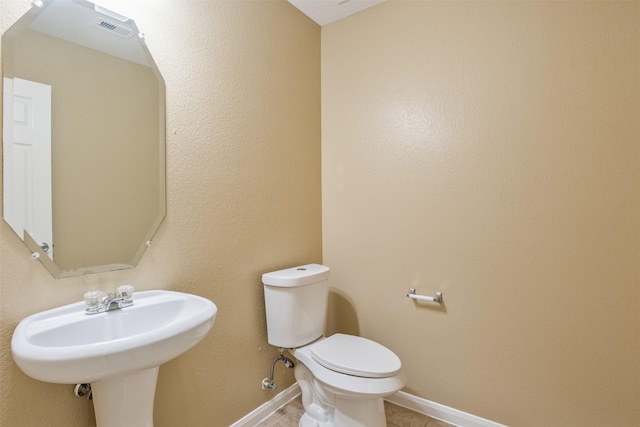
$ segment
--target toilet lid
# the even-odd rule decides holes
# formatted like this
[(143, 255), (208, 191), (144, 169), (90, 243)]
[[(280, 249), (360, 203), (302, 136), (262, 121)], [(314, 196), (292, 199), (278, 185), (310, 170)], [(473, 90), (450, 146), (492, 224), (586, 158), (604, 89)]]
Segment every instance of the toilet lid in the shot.
[(394, 376), (401, 368), (401, 361), (392, 351), (378, 343), (362, 337), (340, 334), (335, 334), (330, 337), (310, 346), (310, 352), (313, 359), (322, 366), (333, 371), (361, 377), (374, 378), (380, 378)]

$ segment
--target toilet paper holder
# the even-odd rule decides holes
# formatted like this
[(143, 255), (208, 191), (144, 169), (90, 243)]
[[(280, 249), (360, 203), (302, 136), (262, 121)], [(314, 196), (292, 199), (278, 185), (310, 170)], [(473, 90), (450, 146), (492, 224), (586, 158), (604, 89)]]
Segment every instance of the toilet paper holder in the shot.
[(434, 296), (429, 296), (416, 294), (416, 292), (415, 288), (410, 288), (409, 291), (406, 296), (409, 298), (416, 300), (422, 301), (426, 301), (440, 303), (442, 302), (442, 292), (436, 292)]

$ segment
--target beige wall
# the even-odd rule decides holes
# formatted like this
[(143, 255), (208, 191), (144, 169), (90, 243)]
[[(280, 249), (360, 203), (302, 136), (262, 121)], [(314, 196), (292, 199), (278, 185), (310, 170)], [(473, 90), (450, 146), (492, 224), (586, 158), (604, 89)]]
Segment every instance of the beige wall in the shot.
[[(640, 278), (639, 274), (640, 198), (640, 65), (640, 2), (470, 2), (390, 1), (322, 29), (322, 137), (324, 262), (332, 268), (331, 285), (337, 289), (334, 329), (346, 329), (380, 341), (397, 352), (408, 375), (406, 392), (512, 426), (636, 426), (640, 424)], [(404, 297), (410, 286), (427, 295), (441, 289), (445, 301), (441, 308), (415, 303)]]
[[(139, 289), (166, 289), (190, 292), (210, 298), (218, 305), (219, 315), (211, 332), (200, 345), (161, 368), (156, 399), (155, 426), (227, 426), (275, 395), (260, 388), (260, 382), (267, 374), (277, 351), (267, 345), (260, 273), (301, 263), (321, 261), (320, 150), (320, 29), (285, 1), (134, 1), (112, 0), (99, 3), (137, 20), (167, 84), (167, 216), (137, 269), (56, 280), (38, 263), (30, 260), (28, 250), (3, 221), (0, 230), (0, 426), (85, 426), (94, 424), (91, 402), (71, 396), (74, 387), (43, 383), (26, 377), (12, 362), (9, 339), (18, 321), (31, 313), (80, 300), (89, 289), (109, 290), (123, 283), (132, 283)], [(30, 0), (0, 2), (2, 32), (29, 8)], [(278, 368), (276, 380), (280, 390), (294, 382), (291, 373)]]

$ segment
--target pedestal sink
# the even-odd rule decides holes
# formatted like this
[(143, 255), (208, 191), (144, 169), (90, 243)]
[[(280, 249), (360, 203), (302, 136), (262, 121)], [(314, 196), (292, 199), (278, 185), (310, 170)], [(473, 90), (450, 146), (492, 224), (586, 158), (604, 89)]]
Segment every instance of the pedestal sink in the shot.
[(84, 302), (72, 304), (35, 314), (22, 320), (15, 329), (12, 339), (12, 351), (15, 362), (25, 374), (41, 381), (66, 384), (91, 383), (97, 427), (153, 427), (153, 404), (159, 366), (183, 353), (200, 342), (212, 327), (217, 311), (215, 304), (207, 299), (186, 293), (158, 290), (134, 293), (132, 306), (93, 315), (86, 315)]

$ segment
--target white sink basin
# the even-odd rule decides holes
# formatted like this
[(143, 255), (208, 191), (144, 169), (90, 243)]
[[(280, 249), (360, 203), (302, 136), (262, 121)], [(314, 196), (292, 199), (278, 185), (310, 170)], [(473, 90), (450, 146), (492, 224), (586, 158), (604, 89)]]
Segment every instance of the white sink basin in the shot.
[(178, 356), (200, 342), (212, 327), (217, 311), (215, 304), (207, 299), (194, 295), (169, 291), (156, 290), (139, 292), (133, 295), (134, 304), (129, 307), (92, 315), (86, 315), (84, 301), (35, 314), (22, 320), (14, 331), (12, 342), (12, 351), (15, 362), (26, 375), (42, 381), (71, 384), (92, 382), (156, 367)]

